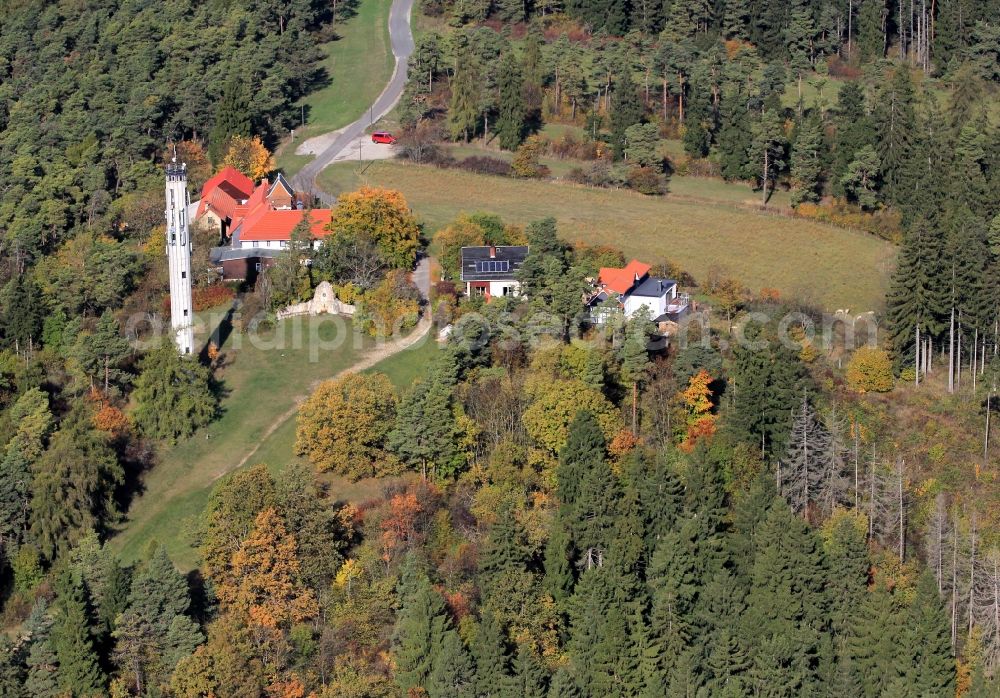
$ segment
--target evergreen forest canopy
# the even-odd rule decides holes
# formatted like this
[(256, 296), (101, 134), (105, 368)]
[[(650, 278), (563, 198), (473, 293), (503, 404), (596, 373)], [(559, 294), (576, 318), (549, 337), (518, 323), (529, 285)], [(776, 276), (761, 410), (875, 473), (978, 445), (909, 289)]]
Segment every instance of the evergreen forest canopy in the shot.
[[(192, 186), (213, 172), (236, 135), (273, 145), (301, 118), (295, 101), (325, 81), (318, 47), (344, 2), (65, 2), (2, 2), (0, 32), (0, 559), (0, 695), (21, 698), (63, 696), (536, 698), (692, 696), (987, 697), (1000, 691), (1000, 462), (991, 434), (1000, 368), (1000, 144), (996, 124), (1000, 45), (998, 1), (774, 0), (423, 0), (425, 18), (400, 116), (409, 133), (431, 126), (455, 140), (496, 135), (518, 177), (537, 177), (539, 142), (530, 136), (544, 121), (585, 127), (588, 151), (666, 175), (661, 138), (679, 139), (687, 163), (724, 178), (790, 188), (799, 216), (835, 197), (851, 221), (901, 243), (879, 347), (822, 347), (793, 327), (794, 347), (779, 342), (780, 318), (791, 310), (821, 320), (799, 300), (746, 292), (731, 280), (701, 283), (718, 322), (663, 354), (647, 350), (654, 325), (643, 315), (583, 333), (579, 300), (599, 267), (625, 264), (619, 250), (566, 245), (551, 218), (519, 228), (486, 213), (460, 217), (435, 240), (453, 268), (461, 244), (530, 244), (521, 298), (459, 299), (447, 281), (435, 290), (434, 318), (457, 328), (409, 386), (397, 387), (382, 373), (349, 374), (324, 383), (303, 403), (295, 421), (295, 460), (251, 467), (221, 480), (181, 534), (195, 540), (201, 564), (185, 576), (154, 540), (133, 564), (123, 564), (108, 544), (148, 466), (217, 417), (226, 368), (213, 345), (197, 360), (180, 359), (171, 346), (138, 353), (126, 339), (123, 316), (156, 313), (163, 294), (161, 165), (169, 141), (191, 165)], [(419, 222), (399, 193), (367, 188), (341, 197), (328, 243), (307, 266), (306, 225), (253, 294), (242, 288), (240, 301), (266, 311), (307, 295), (317, 277), (359, 290), (372, 326), (415, 315), (418, 295), (405, 279), (421, 237)], [(208, 304), (233, 298), (195, 259), (196, 286)], [(662, 276), (686, 277), (667, 261), (650, 259)], [(742, 311), (760, 311), (769, 320), (742, 328)], [(589, 185), (610, 182), (604, 163), (593, 166)], [(340, 484), (354, 480), (362, 494), (346, 502)], [(735, 343), (734, 326), (761, 345)]]
[(182, 1), (178, 2), (4, 2), (0, 39), (0, 176), (6, 184), (0, 192), (0, 251), (18, 273), (83, 229), (100, 233), (147, 235), (159, 218), (142, 217), (133, 210), (145, 205), (138, 199), (163, 186), (157, 163), (165, 154), (166, 144), (192, 138), (218, 148), (231, 136), (258, 134), (273, 142), (301, 118), (293, 102), (322, 82), (315, 31), (330, 18), (330, 3), (302, 0), (287, 2)]

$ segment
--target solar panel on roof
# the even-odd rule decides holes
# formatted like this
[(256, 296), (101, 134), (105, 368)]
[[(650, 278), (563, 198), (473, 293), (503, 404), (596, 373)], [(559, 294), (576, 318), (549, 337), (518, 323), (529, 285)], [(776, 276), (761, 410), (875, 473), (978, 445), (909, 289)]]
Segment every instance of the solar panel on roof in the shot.
[(509, 261), (505, 260), (484, 260), (480, 261), (476, 261), (476, 273), (499, 272), (505, 272), (509, 271)]

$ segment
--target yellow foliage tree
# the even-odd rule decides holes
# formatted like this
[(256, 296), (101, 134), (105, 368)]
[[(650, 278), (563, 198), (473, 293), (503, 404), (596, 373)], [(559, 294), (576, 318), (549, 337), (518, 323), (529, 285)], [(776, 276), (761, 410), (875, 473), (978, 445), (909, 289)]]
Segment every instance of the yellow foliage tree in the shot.
[(228, 149), (224, 159), (224, 164), (235, 168), (256, 182), (262, 179), (276, 168), (271, 153), (262, 142), (259, 136), (248, 137), (237, 135), (230, 140)]
[(398, 290), (405, 284), (405, 272), (399, 269), (391, 271), (377, 287), (365, 295), (362, 305), (363, 312), (358, 319), (362, 320), (368, 333), (374, 336), (388, 337), (415, 325), (419, 317), (419, 305), (416, 300), (400, 298)]
[(708, 439), (715, 433), (717, 416), (712, 414), (713, 404), (711, 398), (713, 394), (710, 388), (713, 378), (705, 369), (701, 369), (698, 373), (690, 378), (688, 387), (681, 393), (681, 398), (688, 411), (687, 430), (683, 440), (680, 445), (680, 449), (690, 452), (699, 440)]
[(339, 198), (328, 228), (335, 236), (368, 236), (376, 243), (382, 256), (393, 266), (399, 268), (410, 268), (415, 261), (419, 243), (420, 227), (402, 194), (398, 191), (364, 186), (355, 192), (343, 194)]
[(466, 215), (462, 215), (450, 224), (438, 232), (434, 237), (434, 245), (437, 250), (437, 258), (449, 279), (458, 279), (461, 271), (461, 248), (467, 246), (479, 246), (485, 244), (485, 239), (483, 229)]
[(533, 387), (534, 399), (522, 417), (527, 433), (552, 456), (556, 456), (565, 444), (571, 423), (580, 410), (589, 410), (595, 415), (605, 437), (610, 442), (624, 426), (619, 412), (600, 391), (578, 379), (538, 381)]
[(886, 350), (877, 347), (869, 346), (863, 346), (855, 351), (848, 364), (846, 372), (847, 382), (851, 389), (860, 393), (873, 392), (887, 392), (891, 390), (894, 383), (891, 358)]
[(383, 450), (384, 441), (394, 421), (398, 399), (389, 379), (382, 373), (364, 374), (350, 373), (340, 378), (324, 381), (303, 404), (299, 411), (296, 434), (296, 452), (306, 457), (320, 472), (329, 470), (354, 478), (386, 474), (398, 470), (398, 462)]

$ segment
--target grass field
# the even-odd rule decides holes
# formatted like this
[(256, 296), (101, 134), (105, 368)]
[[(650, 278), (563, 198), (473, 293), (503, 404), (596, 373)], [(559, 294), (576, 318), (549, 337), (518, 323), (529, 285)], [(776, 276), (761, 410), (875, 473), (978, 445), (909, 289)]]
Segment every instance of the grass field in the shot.
[[(194, 564), (189, 535), (191, 524), (200, 512), (216, 479), (235, 466), (262, 437), (266, 429), (277, 417), (291, 408), (297, 396), (307, 394), (310, 383), (348, 367), (372, 342), (353, 330), (351, 323), (341, 318), (319, 317), (315, 318), (293, 318), (279, 323), (275, 329), (261, 332), (257, 341), (251, 342), (247, 337), (234, 333), (221, 346), (229, 364), (219, 374), (224, 392), (220, 417), (206, 428), (172, 448), (161, 448), (154, 466), (144, 476), (145, 491), (133, 503), (122, 531), (111, 542), (125, 560), (134, 560), (151, 539), (162, 542), (178, 564), (188, 568)], [(315, 351), (321, 342), (326, 349)]]
[[(259, 447), (247, 464), (265, 463), (276, 473), (297, 458), (294, 454), (295, 418), (289, 419), (265, 438), (265, 429), (292, 407), (296, 398), (308, 393), (309, 384), (349, 367), (373, 342), (353, 331), (351, 323), (340, 318), (321, 317), (286, 320), (271, 331), (262, 333), (256, 347), (243, 337), (234, 334), (221, 348), (233, 361), (221, 374), (225, 395), (220, 418), (190, 439), (160, 451), (155, 465), (144, 477), (145, 492), (132, 505), (126, 524), (111, 543), (126, 562), (138, 558), (152, 539), (164, 544), (176, 564), (186, 570), (197, 565), (197, 554), (192, 546), (197, 522), (214, 485), (242, 459), (257, 442)], [(439, 347), (430, 338), (377, 364), (372, 370), (385, 372), (400, 392), (412, 382)], [(317, 352), (318, 360), (309, 361), (317, 340), (332, 348)]]
[(361, 0), (356, 15), (341, 23), (338, 28), (339, 39), (322, 45), (325, 58), (322, 63), (330, 79), (329, 85), (308, 95), (303, 101), (307, 112), (305, 128), (296, 129), (295, 138), (285, 144), (278, 158), (278, 167), (287, 173), (298, 171), (312, 156), (295, 156), (294, 150), (303, 140), (316, 135), (342, 128), (361, 116), (382, 91), (391, 76), (394, 63), (388, 36), (388, 17), (391, 0)]
[(559, 182), (514, 180), (389, 161), (367, 163), (362, 175), (355, 164), (335, 164), (321, 174), (319, 185), (332, 194), (351, 190), (364, 183), (396, 189), (403, 192), (412, 208), (431, 234), (463, 212), (485, 211), (499, 214), (508, 222), (522, 224), (548, 216), (556, 217), (565, 240), (619, 246), (626, 254), (650, 261), (670, 258), (701, 280), (713, 266), (724, 270), (754, 290), (767, 286), (829, 309), (850, 308), (860, 311), (881, 308), (895, 255), (892, 245), (864, 233), (756, 210), (757, 195), (749, 187), (705, 178), (672, 178), (669, 193), (665, 198), (647, 197), (627, 191), (588, 188)]

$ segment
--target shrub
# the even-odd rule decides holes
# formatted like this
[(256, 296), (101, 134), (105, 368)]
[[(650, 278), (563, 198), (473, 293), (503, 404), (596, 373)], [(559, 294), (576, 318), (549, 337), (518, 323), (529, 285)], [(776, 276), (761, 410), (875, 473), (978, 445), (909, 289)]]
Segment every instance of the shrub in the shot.
[(195, 311), (201, 311), (215, 307), (231, 301), (235, 298), (235, 291), (229, 286), (221, 284), (213, 284), (213, 285), (194, 288), (192, 292), (192, 298), (193, 306)]
[(846, 376), (848, 384), (851, 389), (861, 393), (870, 392), (887, 392), (893, 388), (893, 377), (892, 362), (888, 352), (880, 348), (869, 346), (864, 346), (855, 351), (847, 367)]
[(541, 178), (547, 176), (549, 172), (548, 168), (540, 164), (539, 160), (544, 150), (544, 143), (536, 136), (531, 136), (519, 147), (511, 164), (514, 173), (517, 177), (526, 178)]
[(636, 167), (631, 169), (628, 175), (628, 184), (629, 188), (646, 195), (664, 195), (667, 191), (667, 184), (665, 176), (661, 173), (650, 167)]
[(472, 172), (477, 174), (481, 174), (501, 176), (511, 176), (513, 172), (511, 164), (504, 160), (497, 158), (486, 156), (469, 156), (455, 163), (454, 167)]

